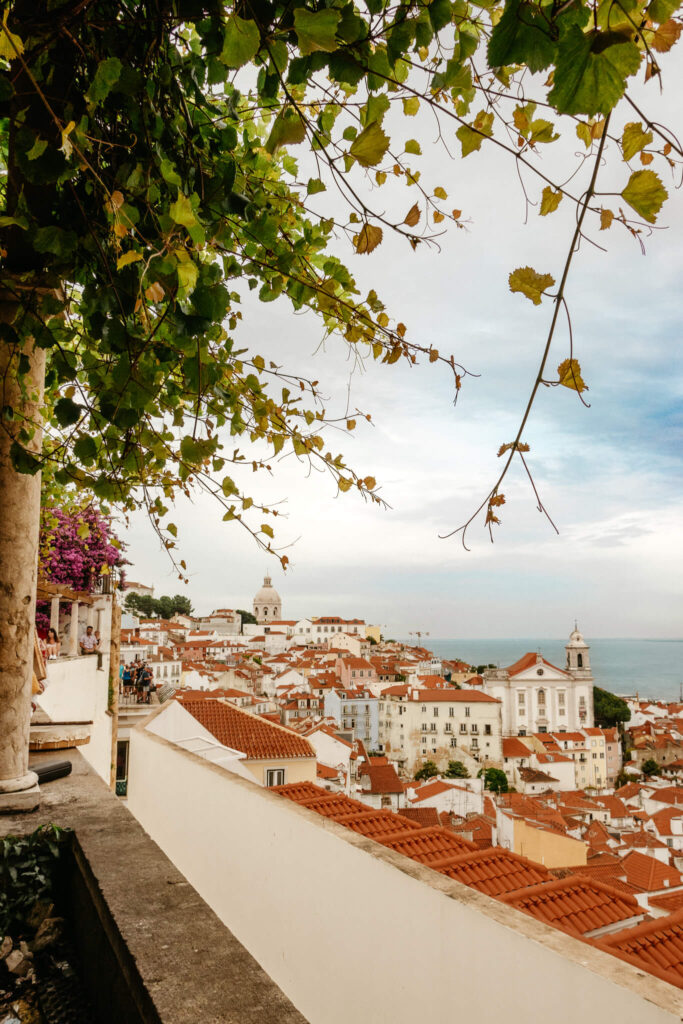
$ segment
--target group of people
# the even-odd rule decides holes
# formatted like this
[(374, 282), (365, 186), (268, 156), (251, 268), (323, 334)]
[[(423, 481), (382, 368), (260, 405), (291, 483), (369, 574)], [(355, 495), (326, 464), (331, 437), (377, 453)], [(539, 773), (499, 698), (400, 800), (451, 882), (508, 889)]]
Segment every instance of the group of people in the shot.
[(151, 694), (155, 688), (153, 684), (153, 674), (146, 662), (135, 661), (121, 664), (120, 674), (123, 696), (137, 696), (137, 703), (151, 704)]

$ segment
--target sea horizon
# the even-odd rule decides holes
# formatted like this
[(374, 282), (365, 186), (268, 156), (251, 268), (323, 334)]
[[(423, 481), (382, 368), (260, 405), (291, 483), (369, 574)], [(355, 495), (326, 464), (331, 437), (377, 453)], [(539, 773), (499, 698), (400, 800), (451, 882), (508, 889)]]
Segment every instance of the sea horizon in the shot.
[[(683, 638), (587, 637), (591, 666), (595, 684), (617, 694), (630, 695), (637, 693), (643, 697), (675, 700), (679, 698), (683, 681)], [(551, 663), (560, 668), (564, 668), (566, 657), (564, 648), (568, 638), (530, 636), (519, 638), (454, 638), (432, 637), (424, 634), (420, 637), (401, 637), (401, 642), (421, 645), (440, 657), (448, 659), (458, 658), (474, 665), (493, 664), (502, 668), (512, 664), (529, 651), (539, 651)]]

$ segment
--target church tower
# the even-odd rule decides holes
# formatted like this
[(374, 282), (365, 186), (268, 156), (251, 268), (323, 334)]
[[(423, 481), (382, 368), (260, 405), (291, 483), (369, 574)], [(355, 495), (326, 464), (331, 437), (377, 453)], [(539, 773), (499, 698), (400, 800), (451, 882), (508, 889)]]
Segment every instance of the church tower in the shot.
[(594, 726), (594, 707), (593, 678), (590, 663), (589, 647), (575, 622), (575, 627), (571, 634), (568, 642), (565, 646), (566, 654), (566, 670), (573, 680), (572, 686), (573, 692), (570, 699), (570, 704), (574, 709), (578, 717), (577, 725), (581, 728), (588, 728)]
[(580, 678), (592, 677), (590, 663), (589, 646), (575, 624), (575, 628), (570, 635), (569, 642), (565, 645), (566, 655), (566, 669), (573, 674), (577, 673)]
[(265, 575), (263, 585), (254, 597), (253, 606), (253, 613), (259, 624), (267, 625), (270, 621), (276, 621), (281, 619), (281, 597), (273, 587), (271, 578)]

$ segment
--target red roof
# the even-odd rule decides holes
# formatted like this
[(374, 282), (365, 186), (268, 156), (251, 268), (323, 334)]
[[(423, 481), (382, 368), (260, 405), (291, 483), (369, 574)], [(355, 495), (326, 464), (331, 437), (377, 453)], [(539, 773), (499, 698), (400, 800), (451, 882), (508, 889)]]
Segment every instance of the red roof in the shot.
[(497, 896), (546, 881), (550, 880), (551, 875), (545, 867), (501, 848), (493, 848), (465, 854), (455, 860), (449, 866), (439, 869), (446, 875), (491, 896)]
[(502, 748), (503, 756), (507, 758), (526, 757), (530, 757), (531, 751), (521, 740), (516, 737), (504, 738), (502, 742)]
[(254, 716), (220, 699), (186, 699), (174, 698), (223, 745), (246, 754), (248, 758), (259, 759), (288, 758), (315, 758), (315, 752), (306, 739), (282, 727), (265, 720), (262, 716)]
[(680, 886), (683, 880), (680, 872), (663, 864), (654, 857), (646, 855), (635, 850), (623, 857), (623, 866), (628, 882), (642, 891), (653, 891), (669, 887)]
[(679, 890), (673, 892), (650, 896), (648, 900), (649, 905), (658, 909), (664, 910), (670, 914), (683, 909), (683, 890)]
[(641, 924), (636, 927), (602, 939), (596, 942), (598, 946), (641, 969), (657, 975), (661, 979), (683, 989), (683, 909), (665, 918), (661, 918)]
[(533, 652), (528, 652), (512, 665), (506, 668), (509, 676), (514, 676), (538, 664), (549, 667), (565, 676), (567, 673), (553, 665), (541, 656), (541, 660), (539, 663), (537, 653)]
[(400, 780), (393, 765), (371, 765), (365, 768), (365, 772), (369, 778), (370, 782), (370, 786), (368, 792), (378, 794), (383, 794), (404, 793), (404, 788), (403, 784)]
[(423, 828), (439, 825), (440, 821), (438, 812), (436, 808), (429, 807), (425, 808), (405, 808), (399, 809), (398, 814), (407, 818)]
[(570, 932), (582, 935), (644, 914), (635, 897), (627, 895), (613, 887), (597, 880), (578, 875), (530, 887), (502, 897), (501, 900), (546, 923)]

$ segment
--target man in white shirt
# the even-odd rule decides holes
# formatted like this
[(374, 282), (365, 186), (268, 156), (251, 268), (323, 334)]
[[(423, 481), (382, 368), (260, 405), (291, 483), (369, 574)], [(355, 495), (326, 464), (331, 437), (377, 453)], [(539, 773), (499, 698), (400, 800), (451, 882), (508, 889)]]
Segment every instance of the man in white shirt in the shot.
[(98, 645), (97, 639), (93, 632), (93, 626), (87, 626), (86, 631), (81, 637), (79, 642), (81, 654), (91, 654), (96, 652)]

